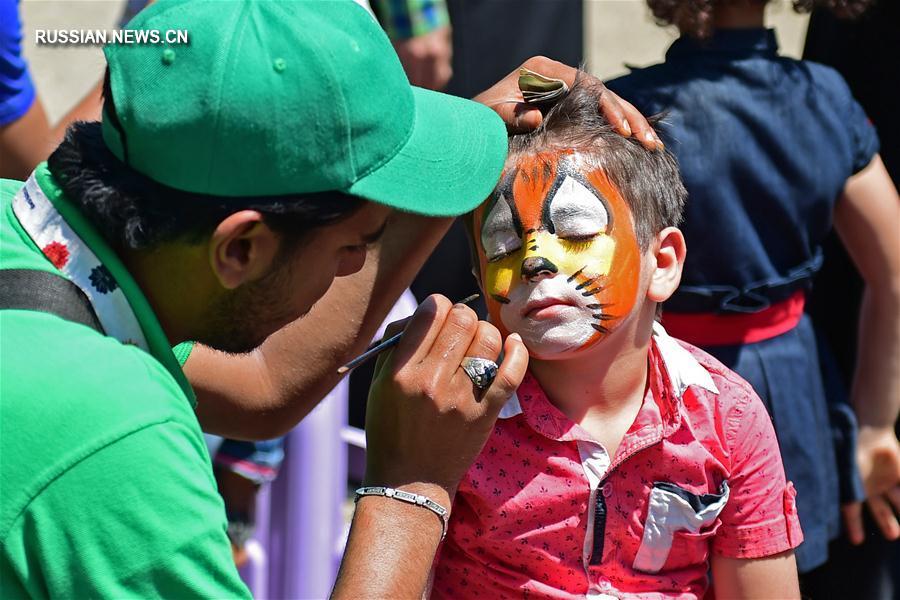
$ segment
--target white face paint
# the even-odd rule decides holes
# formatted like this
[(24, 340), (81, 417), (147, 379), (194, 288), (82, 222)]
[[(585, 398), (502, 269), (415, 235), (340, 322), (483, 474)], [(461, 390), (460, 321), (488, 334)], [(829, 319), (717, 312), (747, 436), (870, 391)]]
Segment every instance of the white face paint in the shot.
[(549, 205), (549, 218), (555, 229), (555, 235), (560, 238), (569, 240), (588, 239), (606, 231), (610, 219), (606, 208), (600, 199), (575, 178), (567, 176), (556, 192)]
[(490, 314), (502, 332), (519, 332), (533, 357), (547, 360), (567, 357), (604, 339), (627, 318), (635, 304), (640, 260), (629, 208), (617, 190), (600, 170), (585, 163), (577, 155), (548, 153), (520, 158), (514, 168), (508, 169), (494, 196), (474, 214), (481, 254), (479, 268)]
[(509, 330), (519, 332), (531, 355), (537, 358), (547, 358), (578, 349), (597, 333), (592, 326), (592, 309), (587, 306), (596, 301), (592, 296), (585, 297), (577, 290), (575, 284), (568, 281), (566, 275), (558, 275), (526, 285), (515, 286), (509, 297), (510, 302), (500, 306), (500, 316), (504, 324)]
[(510, 207), (502, 193), (486, 218), (482, 233), (482, 243), (489, 262), (518, 250), (522, 245), (522, 241), (516, 229), (512, 212)]
[[(569, 281), (563, 273), (547, 278), (527, 282), (514, 287), (509, 296), (509, 303), (501, 306), (499, 315), (508, 329), (520, 333), (531, 354), (538, 358), (547, 358), (580, 348), (596, 333), (591, 315), (597, 312), (595, 299), (591, 296), (585, 297), (577, 288), (578, 282)], [(547, 218), (557, 238), (571, 241), (591, 240), (607, 230), (609, 215), (603, 202), (574, 177), (566, 176), (549, 201)], [(521, 239), (515, 230), (512, 213), (502, 194), (486, 218), (481, 240), (489, 261), (504, 256), (522, 247)]]

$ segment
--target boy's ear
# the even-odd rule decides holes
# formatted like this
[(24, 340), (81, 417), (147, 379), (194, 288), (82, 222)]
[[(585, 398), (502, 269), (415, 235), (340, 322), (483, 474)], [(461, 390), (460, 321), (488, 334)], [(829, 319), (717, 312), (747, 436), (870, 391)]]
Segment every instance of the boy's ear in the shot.
[(225, 289), (234, 289), (246, 283), (260, 278), (269, 272), (278, 254), (281, 238), (266, 225), (261, 214), (252, 210), (243, 210), (230, 215), (220, 222), (211, 235), (209, 242), (209, 258), (211, 267), (216, 277)]
[(677, 227), (667, 227), (658, 234), (654, 245), (655, 251), (651, 257), (654, 261), (647, 296), (649, 300), (659, 303), (663, 302), (671, 296), (679, 285), (683, 266), (686, 254), (686, 245), (682, 232)]

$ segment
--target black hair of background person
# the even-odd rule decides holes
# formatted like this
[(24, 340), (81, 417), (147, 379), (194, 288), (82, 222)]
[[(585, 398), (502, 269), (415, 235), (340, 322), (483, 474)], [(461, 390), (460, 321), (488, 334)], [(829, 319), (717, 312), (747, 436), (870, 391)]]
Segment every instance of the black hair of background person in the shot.
[[(532, 56), (543, 55), (570, 65), (580, 65), (584, 57), (583, 0), (447, 0), (452, 30), (453, 56), (453, 75), (445, 92), (469, 99), (485, 90)], [(419, 302), (432, 293), (440, 293), (454, 301), (480, 291), (473, 275), (465, 227), (457, 220), (432, 254), (410, 287)], [(350, 377), (350, 424), (359, 428), (364, 425), (365, 404), (373, 370), (371, 366), (357, 368)], [(480, 299), (471, 306), (483, 318), (486, 314), (486, 305)]]
[[(881, 143), (881, 156), (895, 184), (900, 185), (900, 113), (897, 109), (897, 99), (900, 95), (900, 3), (895, 0), (881, 0), (857, 21), (839, 20), (826, 11), (815, 11), (811, 16), (803, 58), (829, 65), (839, 71), (877, 129)], [(866, 520), (866, 542), (860, 547), (851, 546), (843, 537), (835, 540), (829, 548), (829, 562), (804, 576), (804, 592), (813, 598), (862, 598), (876, 600), (900, 599), (900, 542), (890, 543), (883, 538), (865, 510)], [(852, 374), (856, 358), (857, 319), (834, 318), (838, 315), (858, 315), (863, 287), (862, 281), (836, 234), (832, 232), (824, 245), (825, 257), (823, 268), (816, 279), (808, 308), (818, 331), (823, 332), (839, 363), (839, 370), (847, 383)]]

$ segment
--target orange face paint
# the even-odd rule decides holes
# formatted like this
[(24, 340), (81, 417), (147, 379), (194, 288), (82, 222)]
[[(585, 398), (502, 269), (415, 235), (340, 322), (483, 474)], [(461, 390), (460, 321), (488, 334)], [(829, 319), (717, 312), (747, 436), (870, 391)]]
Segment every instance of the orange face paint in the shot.
[(631, 212), (625, 200), (601, 170), (595, 168), (581, 155), (567, 150), (522, 157), (504, 173), (499, 186), (488, 200), (474, 212), (474, 229), (480, 262), (479, 268), (491, 318), (504, 334), (515, 331), (522, 336), (532, 355), (539, 358), (549, 358), (583, 350), (603, 339), (629, 315), (636, 302), (640, 268), (640, 256)]

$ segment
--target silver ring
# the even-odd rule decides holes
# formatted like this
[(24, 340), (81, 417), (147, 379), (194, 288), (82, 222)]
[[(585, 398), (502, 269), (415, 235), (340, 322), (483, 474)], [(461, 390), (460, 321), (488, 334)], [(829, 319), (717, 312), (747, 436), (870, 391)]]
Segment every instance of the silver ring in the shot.
[(482, 390), (490, 387), (495, 378), (498, 371), (498, 365), (493, 361), (488, 359), (475, 357), (464, 357), (460, 365), (476, 387)]

